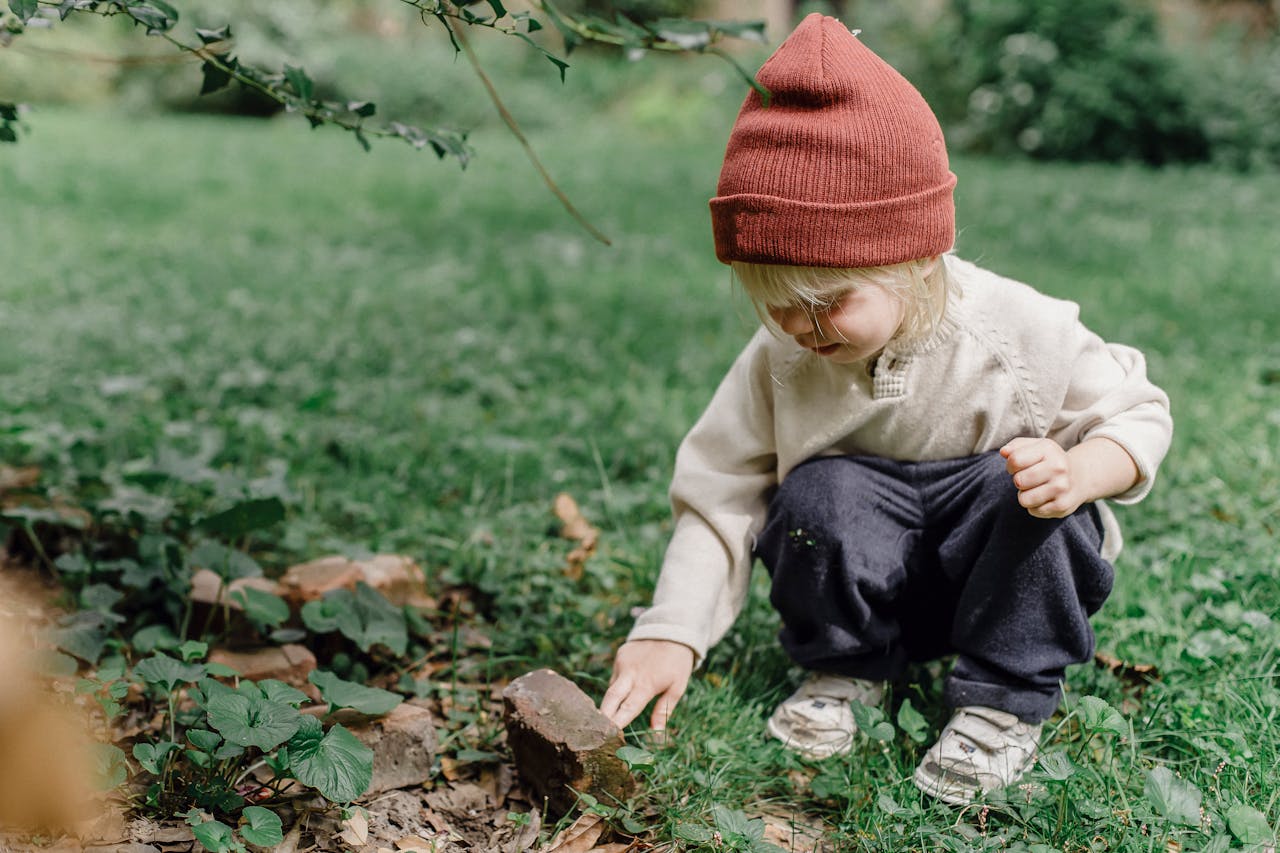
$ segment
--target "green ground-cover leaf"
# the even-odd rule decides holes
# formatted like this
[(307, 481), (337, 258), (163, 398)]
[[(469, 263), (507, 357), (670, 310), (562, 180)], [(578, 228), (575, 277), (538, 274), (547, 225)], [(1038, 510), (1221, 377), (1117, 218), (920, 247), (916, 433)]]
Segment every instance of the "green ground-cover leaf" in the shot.
[(329, 800), (339, 803), (351, 802), (365, 792), (372, 778), (373, 752), (342, 726), (336, 724), (325, 733), (317, 720), (307, 716), (308, 721), (289, 742), (288, 746), (291, 771), (300, 782), (314, 788)]
[(303, 622), (310, 630), (322, 633), (338, 630), (365, 651), (369, 651), (376, 645), (383, 645), (398, 655), (404, 655), (408, 645), (407, 623), (403, 611), (389, 602), (384, 596), (363, 582), (359, 582), (354, 593), (345, 589), (334, 590), (325, 594), (322, 599), (308, 602), (300, 609)]
[(192, 832), (204, 848), (212, 853), (228, 853), (228, 851), (243, 851), (244, 847), (235, 838), (233, 828), (217, 820), (211, 819), (192, 826)]
[(289, 605), (278, 595), (251, 587), (246, 587), (232, 592), (230, 598), (240, 603), (247, 618), (261, 629), (273, 628), (286, 621), (290, 615)]
[(388, 713), (402, 703), (403, 697), (396, 693), (344, 680), (330, 672), (317, 669), (308, 673), (308, 681), (316, 686), (320, 691), (322, 699), (329, 704), (331, 710), (339, 708), (350, 708), (368, 715), (378, 716)]
[(1161, 766), (1154, 769), (1148, 776), (1145, 791), (1147, 801), (1157, 813), (1173, 822), (1189, 826), (1199, 826), (1201, 821), (1200, 809), (1203, 797), (1199, 789), (1191, 783), (1176, 776), (1169, 768)]
[(257, 806), (246, 806), (242, 813), (243, 822), (240, 827), (240, 833), (247, 842), (262, 847), (273, 847), (283, 841), (282, 823), (280, 817), (273, 812), (265, 808)]
[(1232, 833), (1241, 843), (1248, 845), (1257, 845), (1275, 841), (1275, 834), (1264, 815), (1254, 807), (1242, 803), (1233, 805), (1227, 810), (1225, 815)]
[(158, 651), (150, 657), (138, 662), (133, 669), (134, 677), (147, 684), (161, 687), (167, 692), (172, 692), (180, 684), (197, 682), (205, 676), (206, 668), (203, 664), (184, 663)]
[(260, 697), (247, 696), (237, 693), (214, 695), (207, 700), (206, 709), (210, 726), (230, 743), (248, 747), (255, 747), (265, 752), (270, 751), (291, 738), (299, 729), (302, 724), (303, 717), (298, 710), (290, 705)]
[(283, 520), (285, 516), (284, 504), (276, 497), (243, 501), (221, 512), (201, 519), (198, 523), (199, 528), (207, 533), (230, 539), (269, 527)]

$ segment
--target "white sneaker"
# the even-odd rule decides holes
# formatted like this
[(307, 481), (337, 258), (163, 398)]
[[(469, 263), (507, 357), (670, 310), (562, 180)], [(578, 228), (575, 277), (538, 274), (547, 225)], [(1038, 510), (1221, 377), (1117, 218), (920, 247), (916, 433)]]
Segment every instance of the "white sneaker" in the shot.
[(783, 742), (790, 748), (809, 758), (820, 759), (849, 751), (857, 728), (849, 703), (856, 700), (867, 706), (878, 705), (883, 697), (883, 685), (878, 682), (813, 672), (798, 689), (775, 709), (767, 724), (769, 733)]
[(1017, 781), (1034, 762), (1042, 724), (1028, 724), (1009, 713), (981, 706), (965, 706), (957, 709), (934, 745), (928, 750), (914, 774), (914, 782), (921, 791), (953, 805), (963, 805), (973, 801), (980, 793), (1005, 787)]

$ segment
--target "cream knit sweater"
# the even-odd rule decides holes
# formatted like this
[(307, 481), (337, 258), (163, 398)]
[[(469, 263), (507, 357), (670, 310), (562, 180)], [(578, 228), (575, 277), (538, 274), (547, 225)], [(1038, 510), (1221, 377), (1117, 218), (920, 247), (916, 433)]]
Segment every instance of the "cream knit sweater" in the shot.
[[(1140, 483), (1112, 500), (1122, 504), (1138, 502), (1149, 492), (1172, 435), (1167, 395), (1146, 379), (1144, 358), (1136, 349), (1103, 341), (1078, 321), (1078, 305), (1046, 296), (1025, 285), (947, 255), (946, 262), (959, 292), (932, 338), (912, 344), (890, 344), (874, 364), (835, 365), (761, 328), (736, 360), (705, 411), (679, 447), (670, 494), (674, 511), (674, 532), (666, 553), (651, 607), (639, 617), (628, 639), (664, 639), (692, 647), (699, 661), (730, 628), (746, 599), (754, 536), (763, 525), (772, 490), (797, 464), (819, 455), (862, 454), (909, 461), (958, 458), (996, 449), (1015, 437), (1050, 437), (1067, 449), (1090, 437), (1107, 437), (1124, 447), (1139, 468)], [(1100, 502), (1106, 532), (1102, 555), (1113, 560), (1121, 545), (1115, 516)]]

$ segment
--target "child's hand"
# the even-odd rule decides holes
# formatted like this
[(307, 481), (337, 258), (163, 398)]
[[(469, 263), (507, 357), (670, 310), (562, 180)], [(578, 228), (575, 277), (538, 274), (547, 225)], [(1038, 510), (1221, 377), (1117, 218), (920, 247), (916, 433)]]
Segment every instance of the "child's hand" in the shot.
[(1033, 516), (1043, 518), (1063, 518), (1074, 512), (1089, 498), (1080, 490), (1070, 456), (1058, 443), (1048, 438), (1033, 439), (1024, 437), (1011, 440), (999, 450), (1019, 492), (1018, 501)]
[(651, 730), (662, 732), (674, 707), (685, 692), (694, 664), (694, 651), (684, 644), (663, 640), (634, 640), (621, 645), (616, 656), (610, 685), (600, 705), (600, 711), (622, 729), (639, 715), (654, 697), (658, 697), (651, 718)]
[(1084, 441), (1067, 451), (1051, 439), (1014, 438), (998, 451), (1006, 459), (1006, 467), (1019, 491), (1019, 502), (1033, 516), (1044, 518), (1060, 518), (1070, 515), (1085, 503), (1123, 493), (1141, 481), (1139, 469), (1131, 456), (1121, 445), (1105, 437), (1094, 437)]

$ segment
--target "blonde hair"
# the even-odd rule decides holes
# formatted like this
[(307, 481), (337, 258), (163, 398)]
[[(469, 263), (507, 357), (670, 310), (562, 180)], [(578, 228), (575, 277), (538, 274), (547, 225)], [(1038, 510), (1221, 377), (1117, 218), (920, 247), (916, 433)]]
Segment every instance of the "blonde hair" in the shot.
[(826, 309), (845, 292), (871, 285), (880, 286), (898, 298), (905, 307), (903, 321), (893, 340), (909, 341), (925, 339), (932, 335), (944, 317), (949, 296), (956, 288), (941, 255), (889, 265), (860, 268), (837, 268), (764, 264), (736, 261), (731, 262), (734, 277), (742, 286), (764, 324), (776, 333), (781, 332), (768, 313), (768, 308), (796, 306), (815, 312)]

